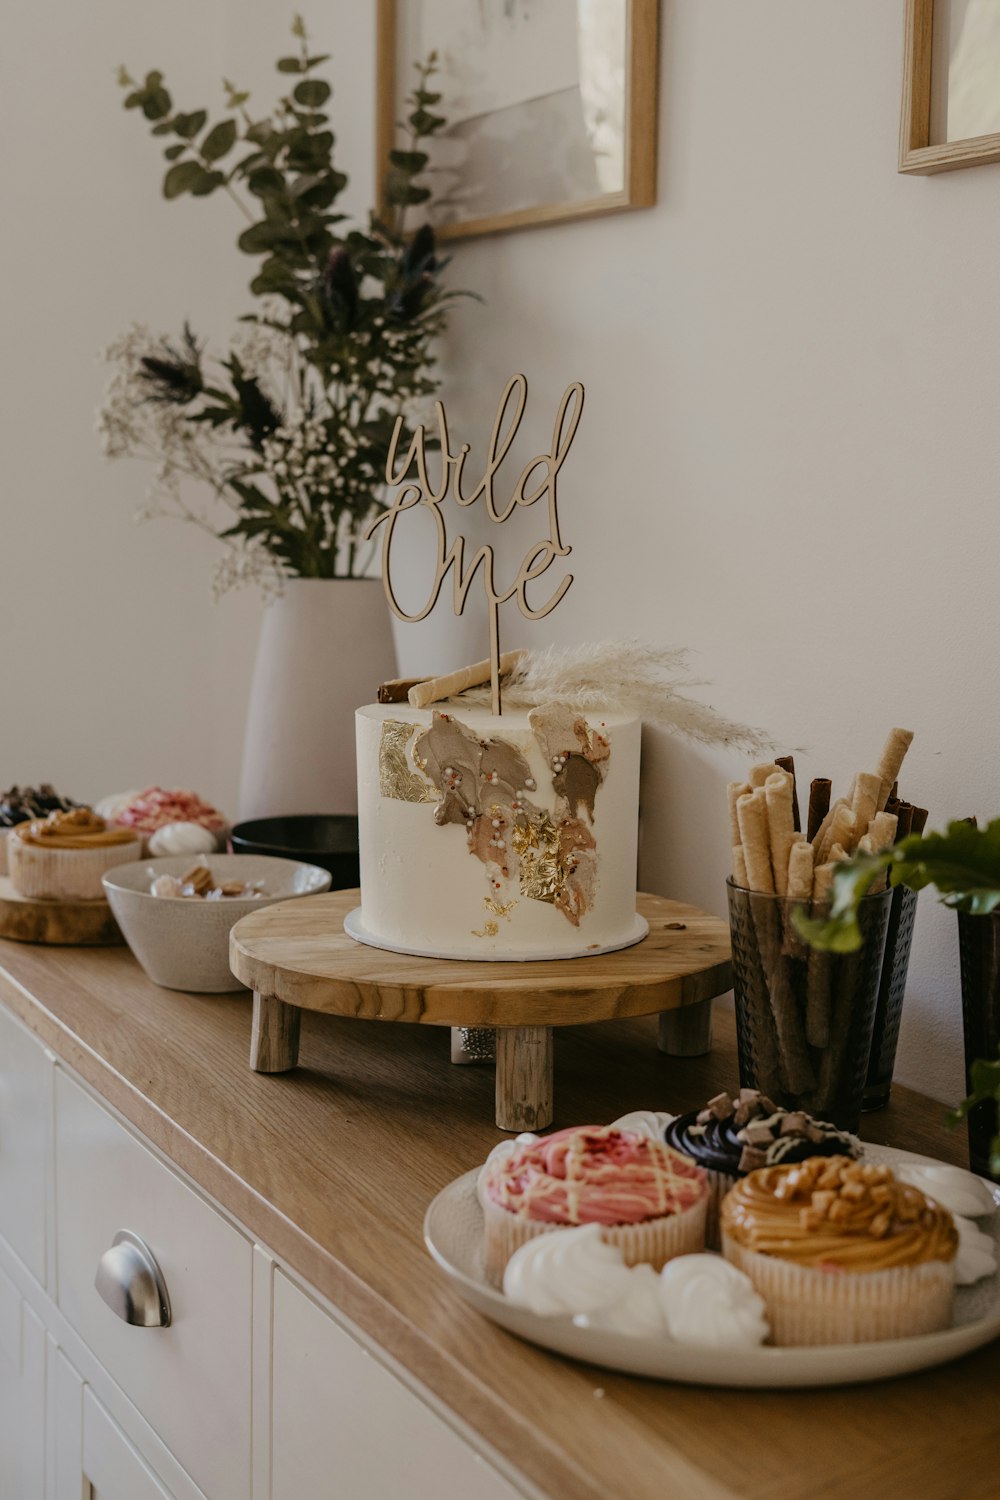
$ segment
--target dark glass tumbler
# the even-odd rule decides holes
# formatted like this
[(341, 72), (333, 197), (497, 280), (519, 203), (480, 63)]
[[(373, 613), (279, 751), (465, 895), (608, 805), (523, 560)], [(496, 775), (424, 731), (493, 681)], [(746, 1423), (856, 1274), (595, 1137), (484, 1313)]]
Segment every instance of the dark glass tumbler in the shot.
[(864, 1092), (863, 1109), (869, 1111), (880, 1109), (889, 1102), (894, 1069), (917, 906), (917, 893), (904, 886), (899, 886), (893, 889), (889, 916), (867, 1078)]
[(741, 1086), (759, 1089), (781, 1106), (803, 1110), (852, 1132), (858, 1127), (867, 1075), (892, 892), (888, 889), (862, 898), (858, 918), (863, 940), (858, 951), (848, 954), (818, 953), (802, 943), (791, 926), (791, 904), (783, 898), (748, 891), (729, 881), (728, 886), (740, 1079)]
[[(958, 912), (958, 918), (966, 1079), (967, 1089), (971, 1089), (971, 1065), (978, 1059), (995, 1060), (1000, 1046), (1000, 914), (976, 915)], [(989, 1177), (990, 1147), (998, 1125), (997, 1104), (993, 1101), (984, 1101), (974, 1107), (968, 1117), (969, 1154), (972, 1171)]]

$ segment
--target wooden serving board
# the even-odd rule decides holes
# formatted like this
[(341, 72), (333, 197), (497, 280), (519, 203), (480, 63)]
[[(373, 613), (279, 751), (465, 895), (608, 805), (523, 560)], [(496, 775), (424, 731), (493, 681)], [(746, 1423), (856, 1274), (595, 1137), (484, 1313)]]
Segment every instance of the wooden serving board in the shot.
[(320, 1011), (359, 1019), (454, 1027), (497, 1029), (497, 1122), (503, 1129), (536, 1129), (552, 1120), (553, 1028), (700, 1007), (707, 1012), (712, 998), (731, 988), (729, 923), (688, 905), (640, 893), (636, 906), (649, 925), (648, 935), (632, 947), (601, 955), (518, 963), (432, 959), (399, 954), (358, 943), (343, 930), (344, 918), (360, 903), (360, 891), (350, 890), (283, 902), (245, 916), (230, 934), (230, 964), (235, 975), (255, 993), (250, 1065), (259, 1072), (282, 1072), (297, 1065), (301, 1010)]
[(124, 944), (124, 939), (106, 900), (66, 901), (24, 897), (15, 890), (8, 876), (0, 876), (0, 937), (20, 942), (70, 946), (108, 946)]

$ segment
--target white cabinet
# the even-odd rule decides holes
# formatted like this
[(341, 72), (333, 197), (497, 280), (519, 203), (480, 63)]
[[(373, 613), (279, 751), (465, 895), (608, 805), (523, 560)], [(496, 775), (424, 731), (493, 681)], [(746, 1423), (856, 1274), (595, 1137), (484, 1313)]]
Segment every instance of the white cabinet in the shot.
[(515, 1500), (516, 1492), (443, 1420), (283, 1274), (275, 1270), (273, 1281), (272, 1406), (272, 1500), (385, 1500), (396, 1495), (411, 1500)]
[[(275, 1260), (47, 1054), (30, 1032), (0, 1008), (0, 1500), (390, 1500), (516, 1500), (518, 1492), (427, 1399), (278, 1266)], [(164, 1276), (173, 1314), (169, 1327), (138, 1327), (125, 1322), (103, 1301), (94, 1284), (98, 1261), (121, 1229), (131, 1230), (150, 1247)]]
[(36, 1038), (0, 1006), (0, 1233), (38, 1282), (45, 1281), (45, 1205), (51, 1108), (51, 1065)]
[[(252, 1243), (157, 1158), (60, 1068), (56, 1080), (56, 1245), (58, 1306), (102, 1364), (211, 1500), (250, 1500)], [(167, 1328), (131, 1326), (116, 1315), (97, 1293), (94, 1283), (99, 1260), (122, 1228), (133, 1231), (149, 1246), (162, 1272), (171, 1303), (172, 1321)]]
[(5, 1500), (27, 1500), (31, 1497), (41, 1497), (44, 1491), (45, 1335), (41, 1322), (28, 1306), (10, 1279), (0, 1269), (0, 1496)]

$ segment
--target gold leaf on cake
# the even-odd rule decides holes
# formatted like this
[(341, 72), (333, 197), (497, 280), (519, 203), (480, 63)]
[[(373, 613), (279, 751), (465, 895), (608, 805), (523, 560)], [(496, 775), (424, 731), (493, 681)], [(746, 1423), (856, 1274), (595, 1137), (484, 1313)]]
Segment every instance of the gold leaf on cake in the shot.
[(383, 797), (410, 803), (433, 803), (439, 799), (433, 787), (411, 767), (407, 753), (408, 744), (420, 726), (387, 718), (382, 724), (379, 751), (379, 770), (380, 792)]
[(499, 932), (499, 924), (493, 920), (485, 922), (483, 931), (476, 930), (472, 930), (472, 935), (481, 938), (492, 938), (497, 936)]
[(560, 857), (561, 845), (559, 832), (549, 817), (544, 815), (538, 822), (529, 821), (511, 829), (510, 836), (513, 847), (518, 856), (520, 892), (526, 898), (555, 903), (565, 881), (565, 874)]
[(495, 916), (509, 920), (510, 914), (518, 904), (517, 899), (504, 903), (487, 896), (483, 900), (484, 908)]

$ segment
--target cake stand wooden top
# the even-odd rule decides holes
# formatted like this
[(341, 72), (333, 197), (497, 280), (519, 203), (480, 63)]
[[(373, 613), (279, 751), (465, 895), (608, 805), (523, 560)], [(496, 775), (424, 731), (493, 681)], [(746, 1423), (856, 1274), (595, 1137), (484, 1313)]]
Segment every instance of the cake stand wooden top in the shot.
[(649, 936), (630, 948), (598, 956), (534, 962), (490, 962), (432, 959), (402, 955), (360, 944), (343, 932), (344, 917), (360, 903), (360, 891), (350, 890), (278, 903), (244, 917), (231, 931), (230, 964), (237, 978), (257, 992), (300, 1008), (367, 1019), (465, 1027), (563, 1026), (655, 1013), (709, 999), (731, 988), (729, 924), (692, 906), (647, 894), (638, 895), (637, 908), (649, 923)]

